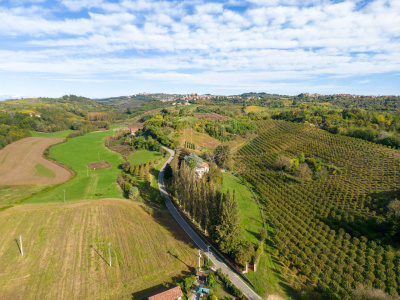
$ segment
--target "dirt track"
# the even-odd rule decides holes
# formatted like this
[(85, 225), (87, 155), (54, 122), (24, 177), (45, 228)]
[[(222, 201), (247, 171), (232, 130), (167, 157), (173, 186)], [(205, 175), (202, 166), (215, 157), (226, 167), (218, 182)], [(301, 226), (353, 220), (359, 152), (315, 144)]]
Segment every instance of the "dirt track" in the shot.
[[(45, 149), (51, 145), (62, 142), (65, 139), (58, 138), (28, 137), (6, 146), (4, 149), (0, 150), (0, 185), (42, 184), (56, 184), (64, 182), (69, 179), (71, 175), (70, 171), (42, 157)], [(53, 171), (55, 176), (45, 176), (37, 173), (36, 168), (38, 164), (42, 165), (51, 175)]]

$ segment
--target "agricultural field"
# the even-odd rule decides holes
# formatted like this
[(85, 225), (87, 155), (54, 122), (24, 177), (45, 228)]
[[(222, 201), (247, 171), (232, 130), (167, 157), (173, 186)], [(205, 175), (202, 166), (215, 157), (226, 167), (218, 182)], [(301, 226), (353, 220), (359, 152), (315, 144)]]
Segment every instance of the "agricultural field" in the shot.
[(52, 185), (44, 185), (36, 184), (34, 185), (0, 185), (0, 205), (6, 205), (15, 204), (22, 200), (40, 192)]
[(53, 132), (49, 133), (33, 131), (30, 131), (31, 136), (34, 137), (43, 137), (60, 138), (65, 138), (71, 133), (75, 131), (71, 130), (65, 130), (63, 131)]
[(245, 111), (246, 113), (250, 113), (259, 112), (266, 111), (269, 109), (266, 107), (257, 106), (251, 105), (253, 106), (247, 106)]
[(213, 113), (194, 113), (194, 116), (197, 118), (204, 118), (213, 120), (228, 119), (230, 118), (227, 116), (222, 115), (217, 113), (211, 112)]
[(184, 147), (185, 142), (191, 143), (191, 144), (195, 145), (196, 150), (198, 150), (204, 148), (211, 150), (215, 149), (220, 143), (218, 140), (210, 136), (206, 133), (201, 133), (194, 130), (189, 129), (191, 128), (187, 128), (179, 132), (179, 136), (180, 146)]
[(143, 164), (148, 163), (157, 159), (161, 159), (163, 157), (162, 156), (159, 152), (147, 150), (138, 150), (128, 156), (128, 160), (134, 164), (135, 165)]
[[(231, 191), (235, 190), (242, 223), (243, 235), (247, 241), (249, 241), (257, 245), (259, 241), (259, 230), (263, 228), (263, 222), (260, 210), (257, 203), (249, 189), (242, 183), (240, 179), (228, 173), (223, 173), (223, 177), (222, 192), (226, 192), (229, 188)], [(257, 293), (264, 297), (271, 294), (283, 296), (285, 299), (289, 299), (290, 295), (287, 288), (283, 289), (286, 284), (280, 277), (281, 267), (279, 263), (270, 253), (270, 248), (267, 244), (265, 253), (261, 257), (259, 266), (256, 272), (251, 272), (246, 275), (251, 281), (256, 288)], [(266, 228), (270, 231), (271, 229), (268, 221), (266, 224)]]
[[(120, 171), (118, 167), (123, 161), (121, 155), (108, 149), (104, 145), (104, 138), (109, 135), (113, 134), (113, 130), (100, 132), (90, 133), (83, 136), (70, 139), (66, 142), (52, 147), (49, 154), (49, 158), (55, 160), (72, 169), (76, 174), (71, 180), (46, 192), (33, 197), (23, 203), (60, 202), (64, 202), (64, 189), (66, 201), (85, 199), (118, 198), (123, 198), (122, 192), (116, 181)], [(110, 163), (112, 167), (100, 170), (91, 170), (87, 164), (94, 163), (99, 161), (106, 161)]]
[(7, 146), (4, 149), (0, 150), (0, 185), (22, 185), (45, 184), (58, 184), (67, 181), (70, 177), (72, 175), (70, 171), (48, 160), (43, 157), (44, 150), (50, 146), (56, 144), (61, 143), (65, 140), (61, 138), (52, 138), (30, 137), (22, 139)]
[[(257, 123), (259, 135), (239, 150), (235, 158), (237, 167), (241, 172), (255, 187), (268, 214), (274, 230), (271, 241), (277, 248), (276, 255), (286, 267), (285, 273), (296, 274), (296, 279), (290, 274), (286, 278), (298, 290), (305, 286), (312, 287), (318, 283), (317, 292), (327, 297), (338, 297), (342, 299), (350, 299), (351, 291), (360, 283), (381, 289), (395, 296), (400, 292), (400, 262), (396, 254), (397, 248), (384, 229), (388, 203), (399, 197), (398, 190), (399, 185), (400, 157), (398, 151), (358, 139), (332, 134), (312, 126), (281, 121), (268, 120)], [(283, 154), (292, 158), (302, 153), (307, 156), (321, 161), (322, 165), (334, 169), (323, 177), (299, 182), (274, 168), (278, 156)]]
[[(111, 199), (62, 203), (52, 203), (16, 206), (0, 212), (0, 258), (2, 262), (0, 270), (0, 299), (140, 299), (149, 294), (162, 288), (162, 284), (188, 273), (196, 264), (196, 250), (191, 242), (169, 215), (164, 212), (153, 210), (145, 206), (125, 200)], [(108, 245), (111, 241), (111, 266), (109, 266), (109, 258)], [(21, 257), (19, 239), (22, 234), (23, 254)]]

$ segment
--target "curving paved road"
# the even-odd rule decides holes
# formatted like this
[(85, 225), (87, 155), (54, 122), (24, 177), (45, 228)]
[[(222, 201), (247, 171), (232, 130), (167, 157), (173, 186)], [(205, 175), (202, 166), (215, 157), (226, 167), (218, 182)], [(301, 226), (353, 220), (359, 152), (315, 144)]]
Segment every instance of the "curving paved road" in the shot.
[[(166, 199), (166, 204), (169, 210), (175, 219), (182, 228), (199, 248), (205, 253), (207, 253), (207, 248), (208, 244), (190, 227), (173, 204), (165, 188), (164, 183), (164, 172), (166, 164), (172, 162), (170, 161), (174, 158), (175, 152), (169, 148), (163, 147), (166, 150), (172, 155), (170, 157), (162, 167), (159, 174), (158, 181), (158, 186), (161, 193)], [(222, 269), (223, 273), (228, 274), (231, 281), (251, 300), (262, 300), (262, 298), (249, 287), (237, 274), (237, 273), (232, 270), (216, 255), (210, 246), (210, 259), (216, 267)]]

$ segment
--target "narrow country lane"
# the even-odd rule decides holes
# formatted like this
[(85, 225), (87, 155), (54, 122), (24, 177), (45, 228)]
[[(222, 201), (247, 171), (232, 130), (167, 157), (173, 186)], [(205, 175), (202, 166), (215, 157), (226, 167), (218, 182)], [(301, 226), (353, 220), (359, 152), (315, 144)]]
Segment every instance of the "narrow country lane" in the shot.
[[(175, 152), (169, 148), (163, 147), (166, 150), (172, 155), (170, 157), (162, 167), (159, 174), (158, 181), (158, 186), (161, 193), (166, 199), (166, 204), (169, 210), (175, 219), (182, 228), (199, 248), (205, 253), (207, 253), (207, 248), (208, 244), (190, 227), (173, 204), (165, 188), (164, 183), (164, 174), (165, 166), (174, 158)], [(261, 300), (262, 298), (249, 287), (237, 274), (216, 255), (210, 246), (210, 259), (216, 267), (222, 269), (223, 273), (228, 274), (231, 281), (251, 300)]]

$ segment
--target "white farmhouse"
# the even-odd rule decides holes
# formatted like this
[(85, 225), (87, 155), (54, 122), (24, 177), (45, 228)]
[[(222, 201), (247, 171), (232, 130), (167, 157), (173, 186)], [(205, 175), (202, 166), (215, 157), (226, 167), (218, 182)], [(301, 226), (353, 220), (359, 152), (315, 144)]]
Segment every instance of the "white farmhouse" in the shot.
[(205, 162), (204, 162), (197, 164), (197, 165), (195, 169), (195, 172), (198, 178), (202, 178), (202, 177), (204, 173), (208, 173), (209, 171), (209, 165)]

